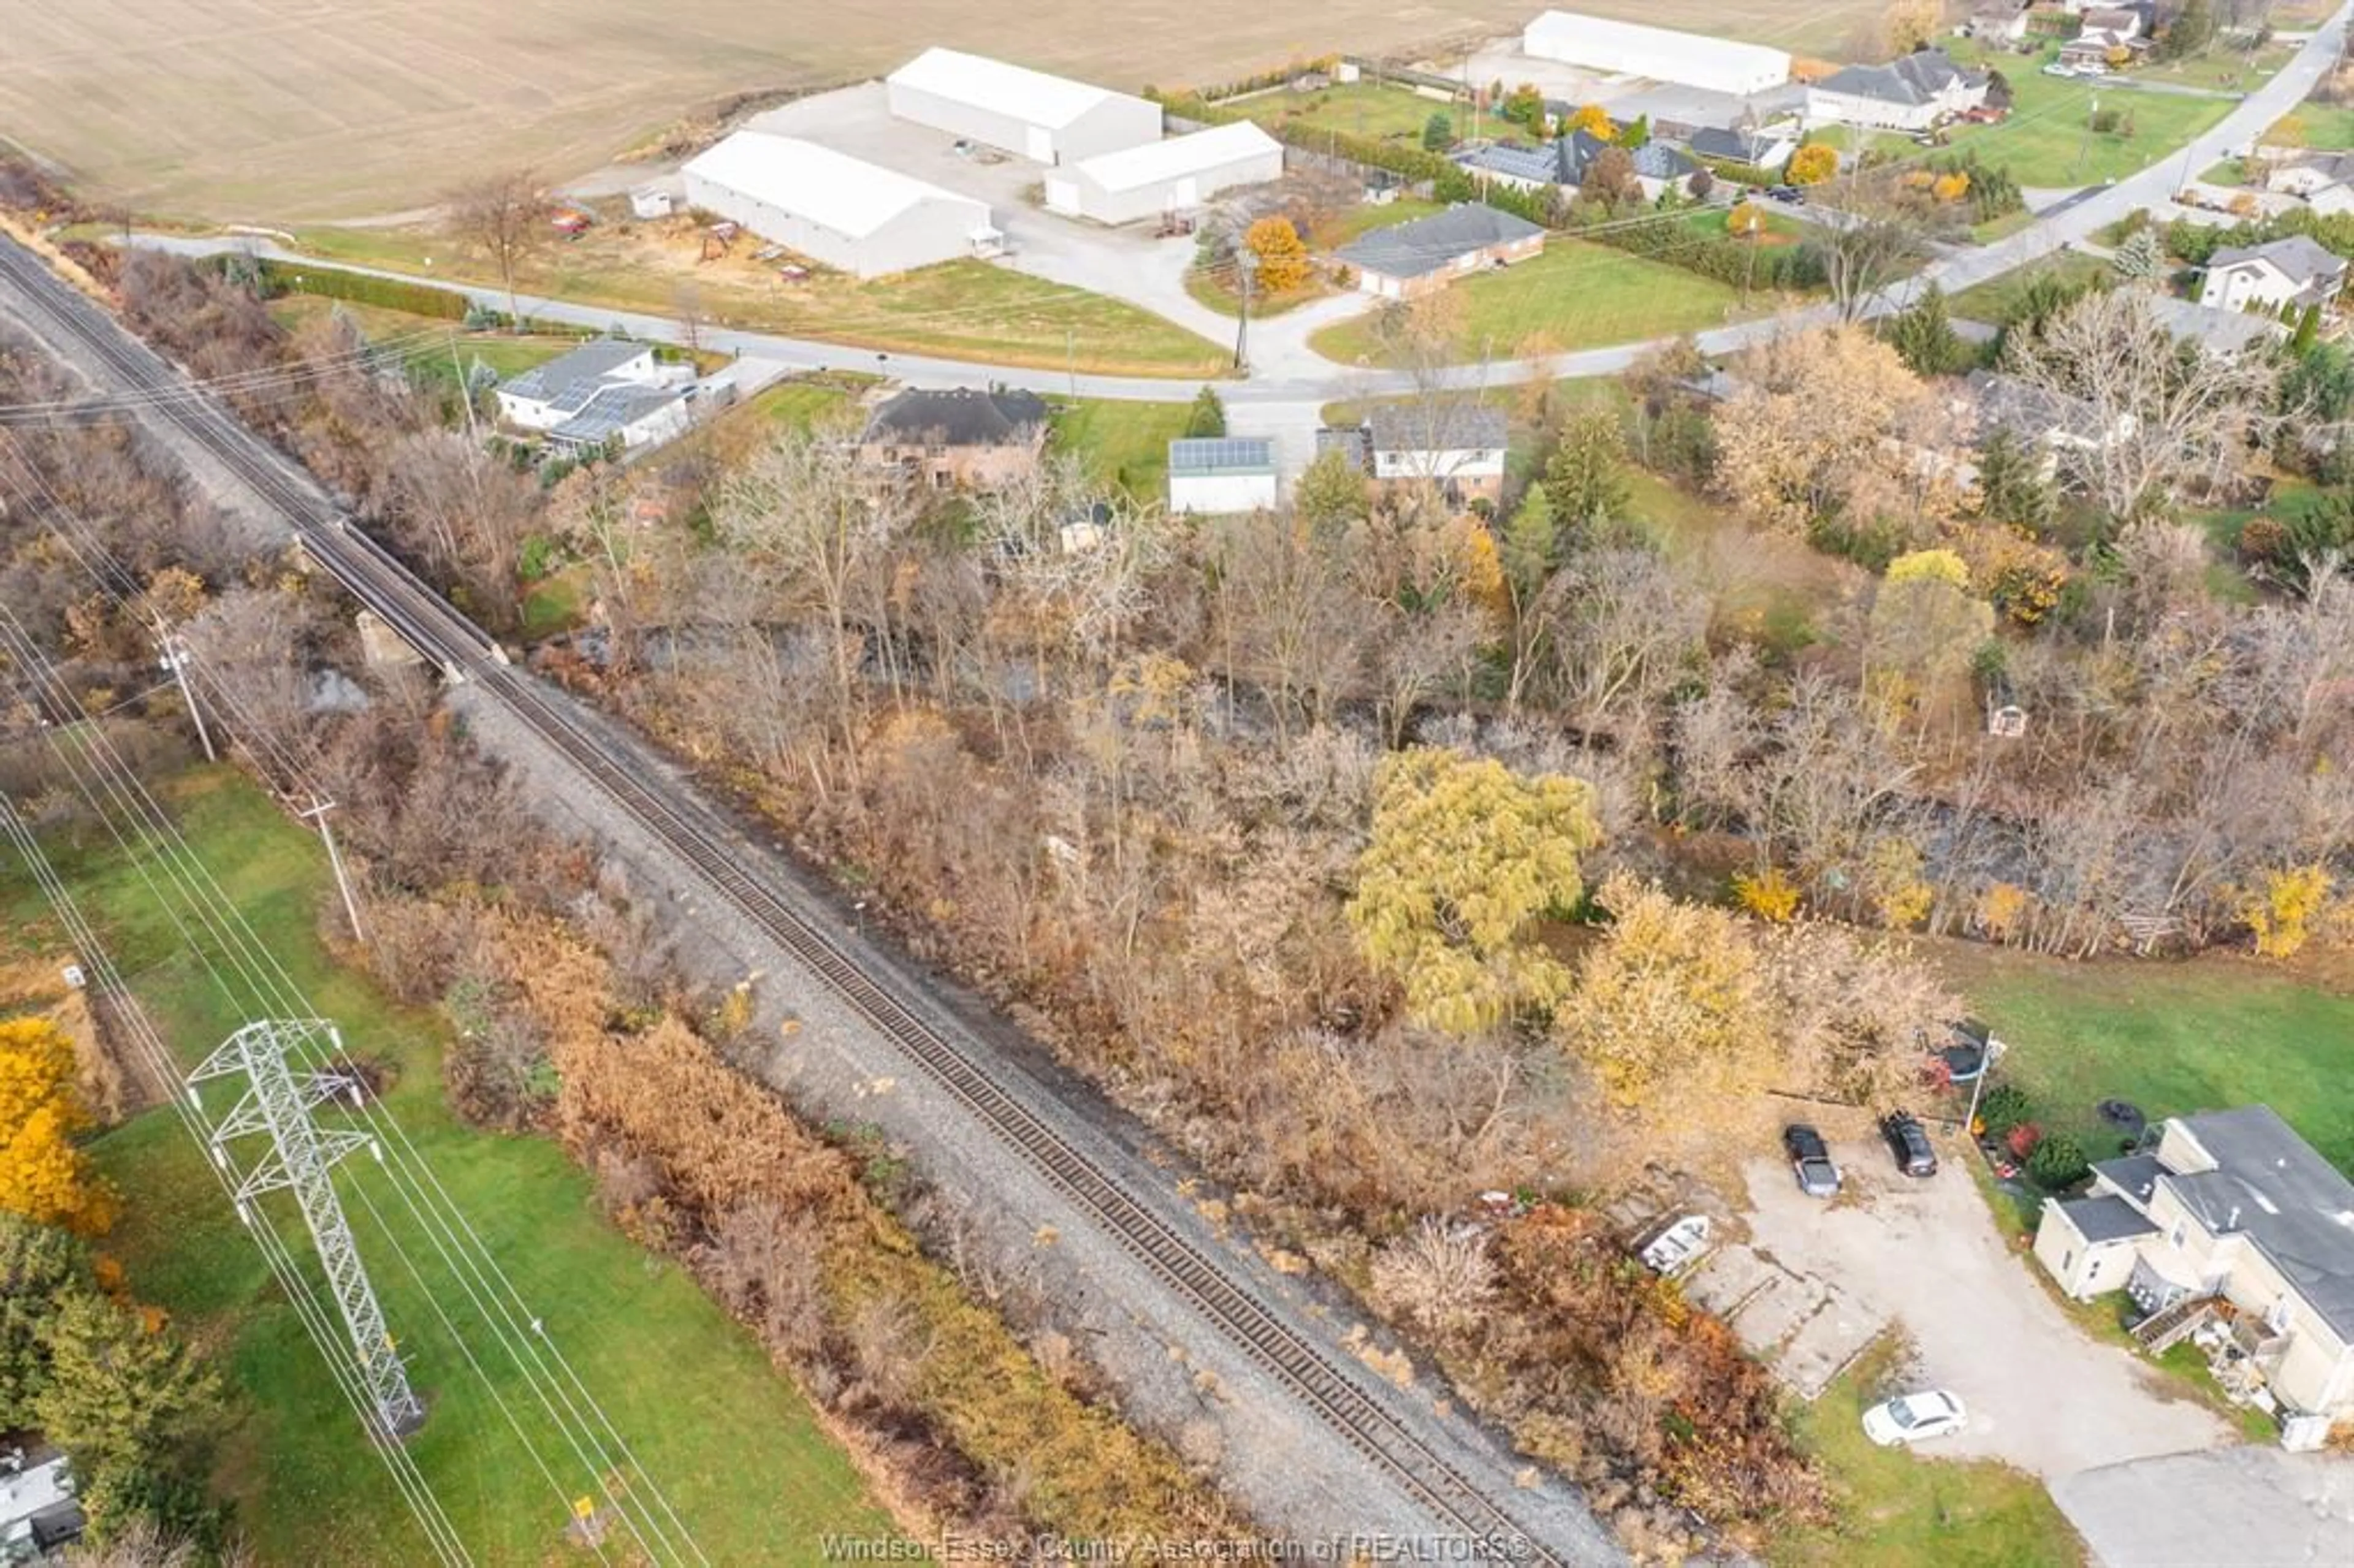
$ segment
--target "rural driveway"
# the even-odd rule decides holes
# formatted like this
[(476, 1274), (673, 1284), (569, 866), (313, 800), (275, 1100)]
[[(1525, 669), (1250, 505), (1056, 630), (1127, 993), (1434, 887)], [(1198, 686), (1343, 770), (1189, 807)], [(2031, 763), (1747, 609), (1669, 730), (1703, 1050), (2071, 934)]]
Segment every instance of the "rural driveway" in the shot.
[(2032, 1261), (2007, 1248), (1951, 1140), (1939, 1140), (1946, 1169), (1926, 1181), (1906, 1181), (1893, 1174), (1886, 1150), (1877, 1142), (1835, 1146), (1834, 1153), (1847, 1175), (1848, 1194), (1829, 1204), (1803, 1196), (1779, 1160), (1754, 1161), (1746, 1172), (1753, 1205), (1748, 1220), (1755, 1250), (1791, 1269), (1834, 1284), (1858, 1308), (1894, 1321), (1914, 1341), (1923, 1379), (1957, 1393), (1972, 1414), (1968, 1431), (1935, 1446), (1937, 1455), (2001, 1458), (2053, 1481), (2091, 1468), (2216, 1446), (2231, 1436), (2222, 1423), (2199, 1404), (2164, 1394), (2154, 1373), (2124, 1349), (2089, 1340), (2027, 1272)]

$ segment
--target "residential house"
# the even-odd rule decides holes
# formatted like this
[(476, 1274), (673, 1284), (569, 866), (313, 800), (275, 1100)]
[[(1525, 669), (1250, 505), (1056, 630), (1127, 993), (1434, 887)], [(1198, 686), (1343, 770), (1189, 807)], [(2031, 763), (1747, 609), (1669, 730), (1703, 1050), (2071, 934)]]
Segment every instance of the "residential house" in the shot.
[(2292, 329), (2274, 314), (2221, 309), (2155, 292), (2147, 297), (2148, 312), (2179, 341), (2195, 344), (2206, 355), (2218, 358), (2231, 358), (2285, 341)]
[(1743, 164), (1769, 171), (1780, 170), (1797, 145), (1796, 135), (1781, 128), (1703, 126), (1692, 130), (1686, 138), (1686, 149), (1696, 157)]
[(1968, 417), (1980, 443), (1999, 430), (2007, 433), (2025, 450), (2043, 452), (2042, 475), (2048, 480), (2057, 471), (2059, 456), (2063, 450), (2098, 450), (2130, 438), (2138, 422), (2129, 412), (2106, 418), (2091, 403), (2006, 374), (1981, 369), (1972, 371), (1966, 378), (1955, 411)]
[(2265, 168), (2263, 182), (2265, 191), (2297, 196), (2318, 214), (2334, 215), (2354, 210), (2354, 152), (2304, 152), (2274, 160)]
[[(2099, 27), (2087, 25), (2076, 36), (2062, 44), (2056, 61), (2083, 74), (2100, 75), (2122, 65), (2129, 65), (2149, 51), (2150, 42), (2133, 32), (2113, 27)], [(2087, 12), (2087, 17), (2095, 15), (2120, 15), (2138, 26), (2138, 16), (2134, 13)]]
[(2030, 22), (2028, 11), (2018, 4), (2009, 4), (1983, 8), (1969, 15), (1955, 28), (1957, 34), (1971, 37), (1989, 46), (2015, 46), (2024, 41), (2029, 34)]
[(19, 1449), (0, 1466), (0, 1564), (31, 1563), (46, 1560), (54, 1550), (80, 1537), (86, 1524), (75, 1494), (74, 1479), (67, 1460), (58, 1456), (28, 1465)]
[[(1474, 175), (1516, 189), (1537, 190), (1557, 185), (1573, 191), (1581, 185), (1594, 160), (1614, 145), (1581, 129), (1536, 147), (1491, 144), (1456, 154), (1455, 162)], [(1700, 165), (1691, 155), (1663, 142), (1653, 141), (1628, 152), (1636, 181), (1646, 200), (1656, 201), (1666, 188), (1682, 184)]]
[(991, 490), (1013, 482), (1034, 470), (1048, 432), (1048, 409), (1041, 397), (1026, 391), (963, 388), (941, 391), (905, 390), (875, 407), (858, 442), (860, 467), (914, 488), (932, 490)]
[(2083, 30), (2105, 34), (2122, 42), (2143, 37), (2146, 18), (2140, 9), (2124, 6), (2105, 5), (2087, 8), (2081, 14)]
[(2070, 1296), (2083, 1299), (2123, 1288), (2147, 1314), (2161, 1314), (2188, 1302), (2228, 1304), (2236, 1351), (2250, 1363), (2284, 1414), (2309, 1414), (2332, 1421), (2354, 1417), (2354, 1186), (2266, 1106), (2254, 1105), (2165, 1120), (2153, 1149), (2095, 1164), (2092, 1190), (2077, 1199), (2047, 1199), (2035, 1238), (2035, 1255)]
[(1987, 72), (1964, 69), (1941, 48), (1926, 48), (1883, 65), (1847, 67), (1808, 87), (1806, 112), (1809, 123), (1840, 123), (1861, 127), (1924, 131), (1983, 104), (1988, 88)]
[(1353, 470), (1369, 474), (1373, 471), (1369, 432), (1363, 425), (1319, 428), (1314, 439), (1314, 455), (1319, 460), (1330, 452), (1338, 452), (1345, 465)]
[(1408, 403), (1378, 405), (1367, 421), (1373, 478), (1385, 486), (1435, 485), (1452, 504), (1461, 506), (1481, 499), (1492, 504), (1500, 500), (1509, 440), (1508, 421), (1504, 411), (1468, 400), (1424, 398)]
[(506, 380), (493, 390), (501, 418), (512, 426), (543, 435), (551, 445), (576, 452), (601, 450), (617, 441), (626, 450), (670, 440), (684, 432), (692, 422), (693, 369), (659, 363), (653, 345), (613, 338), (599, 338)]
[(2349, 263), (2301, 233), (2247, 247), (2223, 247), (2213, 253), (2207, 263), (2198, 302), (2219, 309), (2234, 310), (2319, 304), (2326, 312), (2333, 307), (2346, 282)]
[(1278, 473), (1272, 440), (1262, 438), (1184, 438), (1171, 442), (1168, 450), (1168, 504), (1172, 514), (1229, 514), (1272, 509), (1278, 502)]
[(1543, 249), (1546, 232), (1538, 225), (1480, 203), (1463, 203), (1426, 217), (1374, 230), (1335, 251), (1337, 260), (1356, 271), (1358, 291), (1386, 299), (1412, 299), (1437, 291), (1458, 277), (1536, 257)]

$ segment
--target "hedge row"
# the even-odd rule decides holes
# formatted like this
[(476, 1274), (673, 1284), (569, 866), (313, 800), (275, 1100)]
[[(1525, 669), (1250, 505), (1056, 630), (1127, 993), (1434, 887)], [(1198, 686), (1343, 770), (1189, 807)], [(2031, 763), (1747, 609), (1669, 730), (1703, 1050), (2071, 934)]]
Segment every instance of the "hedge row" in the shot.
[(1169, 107), (1173, 99), (1191, 99), (1213, 102), (1287, 85), (1302, 75), (1314, 71), (1331, 76), (1342, 57), (1331, 54), (1297, 61), (1226, 82), (1167, 93), (1148, 85), (1142, 96)]
[(1821, 288), (1826, 280), (1822, 264), (1811, 246), (1763, 247), (1726, 235), (1704, 234), (1681, 222), (1665, 221), (1617, 227), (1604, 227), (1581, 235), (1575, 226), (1570, 233), (1736, 287), (1752, 286), (1795, 291)]
[(463, 295), (430, 285), (353, 272), (328, 267), (311, 267), (272, 260), (260, 260), (252, 264), (261, 294), (273, 298), (292, 291), (387, 308), (412, 314), (458, 321), (465, 319), (469, 303)]

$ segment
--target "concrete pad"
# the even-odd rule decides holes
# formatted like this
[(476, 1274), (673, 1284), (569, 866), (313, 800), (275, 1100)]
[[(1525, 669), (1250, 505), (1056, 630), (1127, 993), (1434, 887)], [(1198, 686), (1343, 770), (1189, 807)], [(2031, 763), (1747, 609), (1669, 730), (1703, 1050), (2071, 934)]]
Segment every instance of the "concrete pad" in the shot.
[(1801, 1324), (1776, 1361), (1775, 1370), (1782, 1381), (1803, 1399), (1812, 1402), (1888, 1325), (1884, 1315), (1869, 1309), (1848, 1293), (1832, 1285), (1825, 1287), (1823, 1301), (1814, 1315)]
[(2289, 1454), (2274, 1447), (2250, 1447), (2157, 1457), (2087, 1470), (2054, 1482), (2052, 1495), (2105, 1568), (2285, 1568), (2354, 1563), (2354, 1462), (2327, 1454)]
[(1736, 1244), (1718, 1247), (1683, 1282), (1685, 1296), (1703, 1309), (1728, 1319), (1770, 1281), (1784, 1271), (1760, 1258), (1746, 1245)]
[(1766, 1354), (1779, 1346), (1820, 1308), (1828, 1298), (1828, 1288), (1819, 1282), (1776, 1269), (1763, 1288), (1734, 1318), (1734, 1326), (1742, 1342), (1755, 1353)]

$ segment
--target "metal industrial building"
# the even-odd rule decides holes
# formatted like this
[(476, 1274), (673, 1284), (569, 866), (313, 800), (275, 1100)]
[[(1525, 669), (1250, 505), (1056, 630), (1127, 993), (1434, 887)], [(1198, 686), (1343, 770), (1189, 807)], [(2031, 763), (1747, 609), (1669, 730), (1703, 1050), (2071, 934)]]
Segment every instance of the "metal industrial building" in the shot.
[(1160, 107), (1145, 100), (981, 57), (935, 47), (885, 78), (890, 111), (894, 116), (1046, 165), (1066, 164), (1158, 141), (1163, 125)]
[(687, 202), (826, 266), (865, 279), (997, 250), (1002, 240), (984, 203), (798, 138), (747, 131), (731, 135), (684, 166)]
[(1792, 57), (1778, 49), (1565, 12), (1547, 10), (1523, 30), (1522, 52), (1530, 58), (1558, 61), (1592, 71), (1636, 77), (1734, 94), (1760, 92), (1788, 80)]
[(1129, 223), (1193, 207), (1224, 189), (1278, 180), (1284, 171), (1283, 145), (1254, 122), (1237, 122), (1087, 159), (1045, 177), (1044, 201), (1049, 210), (1109, 224)]

